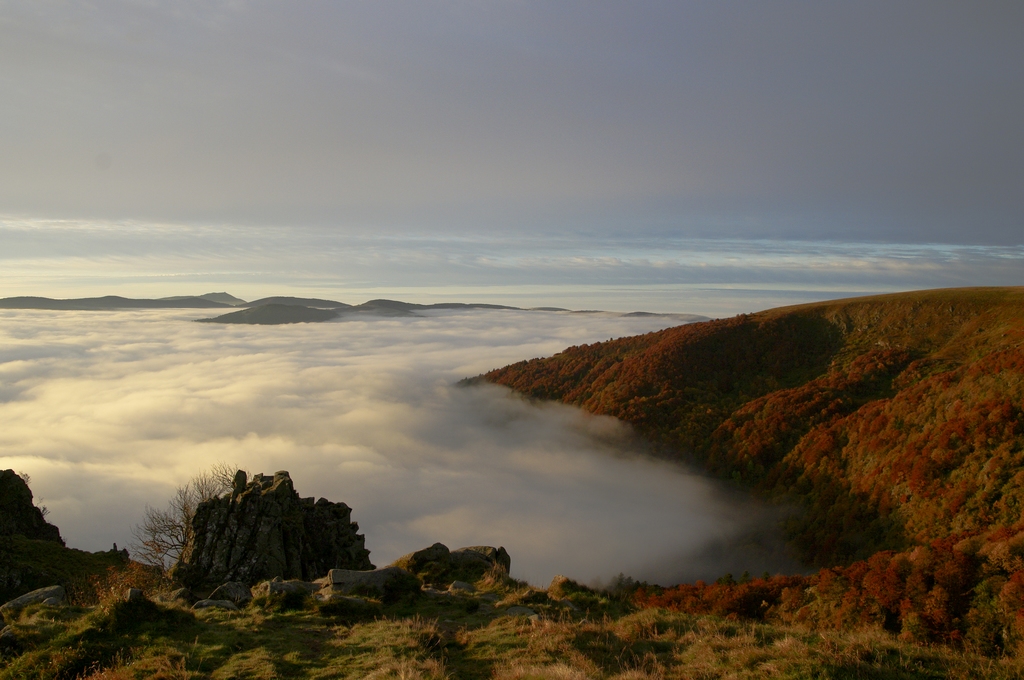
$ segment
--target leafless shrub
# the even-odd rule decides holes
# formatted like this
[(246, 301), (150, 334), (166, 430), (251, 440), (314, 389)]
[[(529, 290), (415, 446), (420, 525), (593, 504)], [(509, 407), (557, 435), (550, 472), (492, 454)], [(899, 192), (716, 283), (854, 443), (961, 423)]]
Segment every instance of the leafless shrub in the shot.
[(133, 558), (143, 563), (167, 569), (176, 562), (192, 536), (191, 521), (199, 504), (206, 500), (220, 496), (231, 489), (237, 467), (222, 462), (214, 465), (208, 470), (202, 471), (176, 490), (166, 509), (160, 509), (147, 505), (143, 522), (132, 529), (134, 540), (130, 547)]

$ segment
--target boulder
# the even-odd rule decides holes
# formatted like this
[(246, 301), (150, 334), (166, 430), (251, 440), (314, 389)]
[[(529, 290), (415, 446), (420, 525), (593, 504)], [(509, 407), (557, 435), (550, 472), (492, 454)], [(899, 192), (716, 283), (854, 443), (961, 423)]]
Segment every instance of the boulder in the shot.
[(21, 651), (21, 644), (14, 630), (11, 626), (4, 626), (0, 632), (0, 654), (5, 652), (17, 654)]
[(414, 552), (400, 558), (391, 565), (406, 569), (418, 576), (427, 583), (438, 584), (447, 584), (455, 580), (477, 580), (489, 570), (497, 566), (507, 573), (510, 568), (510, 558), (504, 547), (478, 546), (466, 547), (451, 551), (443, 544), (437, 542), (431, 546)]
[(141, 601), (146, 599), (144, 594), (142, 590), (137, 588), (128, 588), (123, 599), (128, 602), (132, 602)]
[(362, 535), (358, 534), (358, 525), (351, 521), (351, 509), (345, 504), (299, 497), (287, 471), (276, 472), (272, 477), (258, 474), (249, 481), (244, 472), (238, 471), (230, 494), (203, 502), (198, 506), (191, 523), (191, 538), (171, 572), (172, 578), (185, 585), (195, 587), (228, 581), (251, 583), (276, 578), (312, 581), (335, 568), (358, 570), (372, 569)]
[(451, 553), (453, 561), (457, 564), (465, 562), (469, 563), (483, 561), (487, 563), (488, 567), (497, 565), (501, 567), (506, 573), (510, 573), (511, 563), (510, 555), (504, 547), (480, 546), (470, 546), (455, 550)]
[(65, 545), (57, 527), (46, 522), (42, 511), (33, 504), (33, 495), (25, 481), (11, 469), (0, 471), (0, 536), (20, 535), (30, 539), (50, 541)]
[(199, 599), (187, 588), (180, 588), (157, 597), (160, 601), (169, 603), (174, 602), (183, 603), (191, 607)]
[(193, 610), (198, 610), (210, 608), (216, 608), (225, 609), (231, 611), (238, 611), (239, 609), (235, 603), (229, 600), (202, 599), (196, 602), (192, 607)]
[(320, 584), (298, 580), (273, 580), (261, 582), (252, 589), (255, 596), (268, 596), (278, 594), (290, 594), (294, 593), (305, 594), (309, 594), (317, 592), (321, 588)]
[(213, 600), (228, 600), (238, 605), (244, 606), (253, 599), (253, 594), (248, 586), (244, 583), (235, 581), (225, 583), (217, 587), (210, 595), (208, 599)]
[(0, 607), (0, 613), (15, 612), (31, 604), (42, 603), (48, 600), (55, 600), (57, 605), (63, 602), (65, 595), (65, 591), (63, 587), (59, 585), (55, 585), (35, 590), (7, 602)]
[(406, 594), (419, 594), (422, 584), (421, 580), (405, 569), (393, 566), (372, 570), (354, 570), (332, 569), (328, 575), (328, 583), (321, 592), (348, 594), (361, 594), (381, 597), (387, 600), (397, 599)]

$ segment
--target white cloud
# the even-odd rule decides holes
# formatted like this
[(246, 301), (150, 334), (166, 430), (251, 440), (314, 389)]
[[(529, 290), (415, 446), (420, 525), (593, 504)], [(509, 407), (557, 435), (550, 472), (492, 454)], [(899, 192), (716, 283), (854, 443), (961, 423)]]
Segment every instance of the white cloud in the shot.
[(750, 526), (752, 505), (735, 504), (707, 481), (671, 465), (646, 458), (628, 430), (618, 422), (559, 405), (534, 405), (496, 386), (457, 388), (454, 381), (524, 358), (551, 354), (569, 345), (652, 330), (666, 324), (665, 319), (519, 312), (444, 313), (417, 319), (376, 319), (274, 327), (222, 326), (188, 323), (198, 314), (176, 311), (90, 312), (0, 311), (0, 465), (31, 473), (34, 487), (71, 546), (95, 550), (126, 543), (146, 504), (163, 505), (175, 486), (215, 461), (235, 462), (255, 473), (289, 469), (299, 492), (351, 504), (377, 565), (431, 543), (504, 545), (512, 552), (514, 574), (541, 584), (559, 571), (588, 581), (622, 572), (664, 580), (690, 570), (684, 561), (709, 544)]

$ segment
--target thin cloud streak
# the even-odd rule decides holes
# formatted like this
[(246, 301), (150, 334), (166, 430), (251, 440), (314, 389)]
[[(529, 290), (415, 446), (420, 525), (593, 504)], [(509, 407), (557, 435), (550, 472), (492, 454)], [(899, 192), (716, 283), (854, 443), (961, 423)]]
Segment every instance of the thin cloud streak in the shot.
[(338, 234), (330, 230), (131, 222), (59, 221), (1, 218), (0, 289), (6, 295), (44, 295), (61, 298), (114, 293), (155, 297), (223, 289), (248, 299), (286, 292), (358, 303), (375, 297), (404, 297), (415, 302), (462, 301), (623, 311), (658, 311), (724, 316), (779, 305), (852, 295), (927, 288), (981, 285), (1018, 285), (1024, 278), (1024, 246), (991, 246), (676, 238), (672, 237), (600, 238), (577, 235), (530, 236), (521, 234), (472, 236), (370, 233)]
[(438, 540), (450, 545), (501, 544), (511, 550), (515, 575), (541, 584), (560, 571), (589, 582), (622, 573), (665, 581), (700, 572), (699, 553), (758, 525), (767, 516), (750, 501), (738, 503), (712, 483), (675, 466), (648, 458), (626, 427), (610, 418), (594, 417), (567, 406), (533, 404), (495, 386), (454, 388), (454, 381), (523, 358), (554, 353), (566, 346), (663, 327), (665, 319), (519, 312), (444, 313), (416, 319), (378, 319), (280, 327), (228, 327), (189, 323), (197, 315), (179, 312), (0, 312), (0, 451), (0, 465), (26, 471), (71, 546), (95, 550), (126, 543), (146, 504), (163, 505), (175, 486), (214, 461), (233, 461), (255, 473), (289, 469), (300, 492), (350, 503), (377, 565)]

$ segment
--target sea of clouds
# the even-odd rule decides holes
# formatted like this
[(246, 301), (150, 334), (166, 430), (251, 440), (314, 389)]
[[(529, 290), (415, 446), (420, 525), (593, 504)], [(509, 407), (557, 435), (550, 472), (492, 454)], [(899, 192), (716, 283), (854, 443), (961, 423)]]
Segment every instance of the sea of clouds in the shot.
[(516, 311), (435, 312), (416, 318), (377, 318), (282, 326), (229, 326), (191, 323), (202, 311), (57, 312), (4, 310), (0, 320), (0, 466), (30, 474), (37, 502), (46, 505), (70, 547), (97, 550), (126, 545), (147, 504), (164, 507), (175, 487), (216, 462), (227, 462), (255, 473), (289, 470), (299, 493), (349, 503), (377, 566), (439, 540), (453, 547), (481, 544), (504, 545), (513, 557), (513, 575), (541, 585), (558, 572), (591, 583), (621, 573), (662, 583), (762, 566), (738, 562), (730, 544), (761, 530), (771, 513), (678, 466), (650, 458), (626, 425), (558, 404), (536, 404), (494, 385), (458, 387), (456, 381), (522, 359), (553, 354), (568, 346), (650, 331), (678, 323), (673, 318)]

